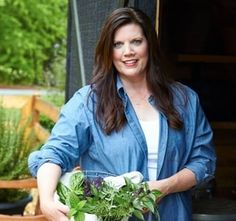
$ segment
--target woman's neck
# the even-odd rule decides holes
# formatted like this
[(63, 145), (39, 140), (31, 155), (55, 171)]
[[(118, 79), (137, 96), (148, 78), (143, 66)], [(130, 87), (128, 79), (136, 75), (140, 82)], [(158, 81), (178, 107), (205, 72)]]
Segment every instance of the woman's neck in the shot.
[(123, 84), (125, 90), (127, 94), (131, 97), (149, 97), (150, 95), (150, 91), (148, 89), (147, 82), (145, 77), (132, 78), (122, 78), (121, 76), (121, 80)]
[(148, 121), (150, 121), (156, 119), (157, 113), (156, 109), (150, 103), (148, 99), (150, 97), (151, 93), (149, 89), (148, 88), (147, 83), (145, 78), (142, 78), (136, 79), (132, 81), (129, 79), (123, 79), (121, 78), (125, 91), (127, 94), (131, 102), (134, 109), (139, 120)]

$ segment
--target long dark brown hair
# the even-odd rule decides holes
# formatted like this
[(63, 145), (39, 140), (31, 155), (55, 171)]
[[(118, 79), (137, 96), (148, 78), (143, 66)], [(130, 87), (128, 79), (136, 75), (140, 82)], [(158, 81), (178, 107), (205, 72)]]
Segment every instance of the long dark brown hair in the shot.
[(117, 29), (125, 25), (132, 23), (139, 25), (142, 29), (148, 43), (148, 49), (149, 57), (147, 67), (146, 77), (149, 90), (151, 91), (154, 97), (155, 101), (158, 101), (157, 108), (167, 116), (169, 126), (175, 129), (182, 129), (182, 122), (173, 104), (173, 95), (170, 86), (171, 82), (167, 78), (160, 68), (161, 67), (160, 60), (161, 56), (156, 32), (148, 16), (141, 11), (137, 9), (125, 7), (117, 9), (108, 16), (101, 31), (95, 52), (95, 61), (93, 75), (91, 82), (92, 90), (96, 95), (96, 118), (106, 133), (108, 134), (115, 130), (119, 130), (126, 122), (123, 105), (122, 101), (117, 92), (116, 85), (116, 70), (112, 62), (112, 55), (114, 35)]

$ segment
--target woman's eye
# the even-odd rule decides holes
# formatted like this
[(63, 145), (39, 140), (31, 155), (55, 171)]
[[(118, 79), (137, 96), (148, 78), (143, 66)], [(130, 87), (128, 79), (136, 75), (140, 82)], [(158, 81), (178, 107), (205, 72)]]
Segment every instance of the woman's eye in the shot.
[(122, 47), (123, 43), (122, 45), (122, 42), (116, 42), (113, 44), (114, 48), (118, 48), (117, 49)]
[(135, 45), (140, 45), (142, 42), (142, 40), (140, 39), (136, 39), (131, 42)]

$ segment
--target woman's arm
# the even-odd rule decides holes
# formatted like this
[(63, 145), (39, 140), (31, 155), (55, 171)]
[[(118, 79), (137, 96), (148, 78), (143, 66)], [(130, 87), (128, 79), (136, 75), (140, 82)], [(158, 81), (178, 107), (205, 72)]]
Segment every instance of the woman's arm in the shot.
[(215, 151), (213, 141), (213, 134), (211, 128), (207, 119), (204, 113), (200, 104), (199, 98), (195, 92), (191, 91), (189, 94), (189, 98), (188, 100), (189, 104), (186, 108), (186, 115), (193, 117), (191, 124), (192, 125), (192, 129), (191, 133), (186, 134), (186, 141), (187, 139), (186, 146), (188, 144), (187, 148), (191, 150), (186, 163), (179, 172), (171, 176), (161, 180), (153, 181), (149, 182), (150, 189), (158, 189), (162, 192), (164, 196), (172, 193), (185, 191), (197, 185), (207, 182), (214, 176), (216, 159)]
[(183, 169), (174, 175), (168, 178), (160, 180), (154, 181), (149, 181), (148, 183), (151, 190), (153, 189), (157, 189), (163, 193), (162, 197), (172, 193), (185, 191), (191, 188), (197, 184), (196, 178), (194, 173), (190, 170), (186, 168)]
[(43, 214), (51, 221), (68, 221), (68, 219), (65, 215), (69, 212), (69, 208), (59, 202), (55, 202), (54, 199), (54, 193), (56, 189), (58, 181), (61, 175), (61, 169), (58, 165), (51, 163), (44, 163), (39, 169), (37, 173), (37, 181), (39, 193), (40, 205)]

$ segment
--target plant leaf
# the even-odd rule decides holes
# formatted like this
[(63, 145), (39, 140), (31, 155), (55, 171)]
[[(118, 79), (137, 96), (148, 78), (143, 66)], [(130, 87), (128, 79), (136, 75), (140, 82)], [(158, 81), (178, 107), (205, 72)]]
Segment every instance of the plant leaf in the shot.
[(77, 208), (77, 206), (80, 202), (80, 200), (78, 196), (73, 192), (71, 191), (68, 195), (68, 201), (67, 199), (66, 204), (71, 208)]
[(77, 221), (85, 221), (85, 214), (82, 212), (76, 212), (78, 213), (74, 216), (74, 220)]
[(134, 213), (133, 213), (135, 217), (141, 220), (144, 220), (144, 217), (141, 211), (137, 210), (134, 210)]
[(66, 204), (67, 198), (69, 195), (69, 194), (71, 191), (70, 189), (60, 182), (59, 182), (57, 186), (57, 193), (59, 197), (59, 200), (64, 204)]
[(72, 175), (70, 179), (70, 187), (73, 191), (77, 192), (78, 191), (80, 192), (81, 191), (81, 187), (84, 181), (84, 174), (81, 172), (77, 172), (73, 174)]
[(148, 201), (144, 201), (144, 206), (148, 209), (149, 209), (153, 214), (155, 209), (154, 208), (154, 204), (153, 206), (152, 202)]

